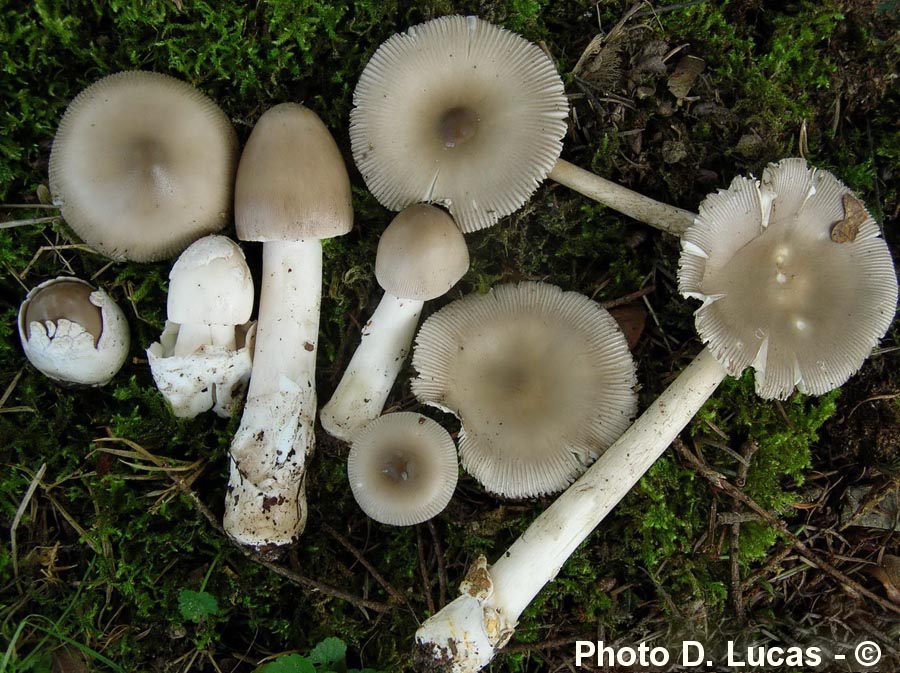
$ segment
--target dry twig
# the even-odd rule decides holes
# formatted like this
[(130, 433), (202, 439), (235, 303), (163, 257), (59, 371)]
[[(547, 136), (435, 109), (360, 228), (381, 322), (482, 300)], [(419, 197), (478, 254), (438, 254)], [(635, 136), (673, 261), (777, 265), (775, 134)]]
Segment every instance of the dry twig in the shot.
[(837, 580), (858, 594), (864, 596), (889, 612), (900, 614), (900, 607), (875, 594), (821, 558), (792, 532), (784, 522), (778, 519), (728, 481), (723, 474), (709, 467), (687, 448), (681, 440), (676, 439), (674, 445), (681, 455), (705, 478), (716, 488), (747, 506), (787, 538), (794, 549), (813, 566)]
[(357, 560), (370, 574), (376, 581), (388, 594), (393, 602), (408, 605), (408, 602), (404, 596), (384, 578), (381, 574), (351, 542), (328, 524), (323, 523), (322, 527), (324, 531), (352, 554)]

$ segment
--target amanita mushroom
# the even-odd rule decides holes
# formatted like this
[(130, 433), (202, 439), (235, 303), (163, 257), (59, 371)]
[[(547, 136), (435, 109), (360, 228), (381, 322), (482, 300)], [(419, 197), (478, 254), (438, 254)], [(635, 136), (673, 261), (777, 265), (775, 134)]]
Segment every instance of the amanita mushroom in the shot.
[(352, 444), (348, 459), (348, 478), (355, 499), (365, 513), (378, 522), (390, 525), (405, 526), (421, 523), (439, 514), (448, 505), (457, 484), (458, 468), (455, 445), (447, 431), (434, 421), (420, 414), (407, 412), (385, 414), (359, 429), (352, 436)]
[(547, 176), (638, 220), (679, 235), (693, 222), (694, 214), (655, 201), (560, 160), (568, 110), (563, 83), (552, 61), (540, 48), (516, 34), (474, 17), (445, 16), (411, 27), (405, 33), (394, 35), (378, 48), (361, 75), (355, 91), (350, 131), (354, 159), (370, 191), (385, 206), (397, 211), (419, 201), (446, 205), (464, 233), (486, 228), (521, 207)]
[(498, 286), (486, 295), (471, 295), (450, 304), (428, 318), (417, 335), (413, 363), (418, 375), (411, 384), (419, 401), (451, 412), (461, 419), (459, 450), (463, 467), (489, 491), (511, 498), (533, 497), (562, 491), (626, 430), (636, 411), (634, 363), (624, 336), (612, 316), (586, 296), (543, 283), (525, 282)]
[(785, 397), (793, 388), (818, 394), (840, 385), (861, 366), (868, 353), (888, 329), (896, 312), (897, 282), (889, 251), (875, 223), (851, 192), (828, 172), (807, 169), (804, 160), (790, 159), (765, 169), (761, 182), (737, 177), (728, 190), (710, 196), (702, 203), (697, 224), (685, 234), (679, 279), (682, 294), (703, 299), (696, 322), (707, 347), (593, 466), (546, 510), (492, 567), (481, 561), (477, 588), (466, 582), (461, 595), (424, 623), (417, 633), (418, 656), (432, 664), (431, 670), (461, 673), (480, 670), (511, 637), (520, 615), (546, 582), (553, 579), (566, 559), (649, 468), (697, 412), (729, 372), (737, 375), (748, 365), (756, 370), (758, 393), (770, 397)]
[(148, 360), (157, 386), (178, 417), (191, 418), (211, 408), (222, 417), (230, 417), (244, 391), (251, 372), (254, 329), (249, 322), (254, 300), (253, 282), (242, 249), (225, 236), (207, 236), (191, 244), (180, 256), (171, 269), (167, 308), (168, 320), (159, 341), (147, 349)]
[(320, 417), (323, 427), (332, 435), (346, 440), (356, 428), (378, 417), (407, 356), (424, 302), (445, 294), (468, 271), (469, 257), (464, 238), (452, 218), (439, 208), (419, 204), (407, 208), (398, 214), (382, 235), (378, 246), (375, 271), (377, 280), (385, 292), (375, 312), (363, 328), (362, 339), (330, 401), (323, 408)]
[(315, 446), (314, 423), (316, 412), (315, 372), (321, 292), (322, 260), (321, 239), (346, 234), (352, 227), (351, 191), (347, 171), (334, 139), (316, 114), (299, 104), (279, 104), (262, 115), (252, 132), (240, 160), (235, 191), (236, 228), (240, 240), (263, 241), (263, 276), (252, 372), (241, 424), (231, 444), (231, 468), (224, 523), (227, 532), (238, 542), (258, 548), (276, 548), (289, 543), (302, 533), (306, 518), (305, 487), (306, 460)]
[(19, 335), (26, 357), (42, 373), (58, 383), (91, 386), (105, 385), (121, 369), (127, 357), (130, 343), (128, 324), (122, 311), (107, 293), (101, 289), (93, 289), (88, 282), (72, 277), (60, 277), (44, 282), (29, 291), (19, 310), (18, 319)]
[(115, 260), (154, 261), (174, 255), (198, 238), (222, 229), (230, 220), (237, 153), (237, 136), (228, 118), (212, 100), (188, 84), (168, 76), (151, 72), (133, 71), (106, 76), (83, 91), (70, 103), (56, 134), (50, 158), (49, 177), (53, 200), (72, 229), (90, 246)]

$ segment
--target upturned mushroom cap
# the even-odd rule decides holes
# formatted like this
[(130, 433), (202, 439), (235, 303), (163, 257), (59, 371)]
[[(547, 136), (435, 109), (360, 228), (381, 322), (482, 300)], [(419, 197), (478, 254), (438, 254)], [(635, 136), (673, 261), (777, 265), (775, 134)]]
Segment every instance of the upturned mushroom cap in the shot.
[(401, 211), (383, 233), (378, 245), (375, 269), (376, 278), (383, 289), (400, 298), (427, 301), (443, 295), (459, 281), (469, 268), (469, 256), (465, 239), (452, 218), (439, 208), (422, 204), (416, 204)]
[(66, 221), (85, 242), (102, 253), (116, 260), (152, 261), (170, 257), (201, 236), (220, 230), (228, 223), (231, 214), (234, 177), (237, 163), (237, 138), (229, 119), (214, 102), (187, 83), (153, 72), (133, 71), (111, 75), (86, 88), (70, 104), (55, 136), (49, 164), (50, 190)]
[(235, 190), (235, 213), (238, 238), (251, 241), (292, 241), (329, 238), (347, 233), (352, 229), (353, 216), (350, 183), (345, 164), (332, 135), (314, 112), (299, 104), (285, 103), (271, 108), (260, 117), (249, 138), (240, 159)]
[(242, 250), (235, 242), (225, 236), (207, 236), (193, 243), (178, 257), (169, 274), (170, 281), (167, 304), (168, 319), (176, 323), (197, 323), (211, 325), (242, 325), (250, 319), (253, 306), (254, 294), (252, 278)]
[(60, 277), (42, 283), (30, 291), (20, 307), (18, 318), (19, 335), (26, 357), (40, 372), (58, 383), (91, 386), (104, 385), (117, 373), (126, 360), (130, 343), (130, 337), (127, 322), (121, 310), (103, 290), (95, 290), (85, 281), (72, 277)]
[(683, 236), (678, 285), (683, 295), (703, 301), (696, 313), (697, 331), (730, 375), (739, 376), (749, 365), (755, 369), (756, 389), (761, 397), (785, 399), (794, 389), (817, 396), (839, 386), (857, 371), (892, 322), (897, 307), (897, 280), (889, 251), (874, 220), (846, 186), (825, 170), (809, 169), (804, 159), (786, 159), (765, 169), (761, 181), (738, 176), (726, 190), (708, 196), (700, 206), (697, 221)]
[(464, 233), (486, 228), (521, 207), (551, 170), (561, 151), (568, 110), (563, 84), (551, 60), (539, 47), (511, 32), (474, 17), (446, 16), (420, 24), (392, 37), (380, 46), (364, 69), (355, 92), (350, 131), (354, 159), (370, 190), (384, 206), (397, 211), (419, 201), (445, 204)]
[(377, 521), (391, 525), (404, 526), (423, 522), (439, 514), (451, 500), (457, 482), (458, 468), (455, 446), (449, 434), (436, 422), (420, 414), (407, 412), (400, 412), (381, 416), (354, 433), (348, 460), (348, 476), (355, 499), (366, 514)]
[(418, 400), (454, 413), (462, 422), (459, 449), (463, 467), (490, 491), (507, 497), (524, 498), (561, 491), (576, 478), (627, 428), (636, 411), (635, 368), (624, 336), (610, 314), (586, 296), (543, 283), (527, 282), (497, 286), (487, 295), (471, 295), (450, 304), (431, 316), (423, 325), (417, 337), (412, 363), (419, 374), (411, 383)]

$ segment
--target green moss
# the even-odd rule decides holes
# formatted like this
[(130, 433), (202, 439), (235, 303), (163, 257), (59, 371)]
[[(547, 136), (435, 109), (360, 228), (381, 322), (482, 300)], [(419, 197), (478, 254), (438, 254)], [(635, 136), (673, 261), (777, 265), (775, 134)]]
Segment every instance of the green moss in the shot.
[[(693, 425), (695, 432), (708, 432), (711, 425), (717, 428), (739, 445), (745, 442), (755, 442), (759, 447), (753, 455), (747, 477), (745, 491), (763, 507), (782, 512), (797, 500), (796, 487), (802, 484), (805, 473), (811, 462), (811, 450), (818, 438), (818, 431), (824, 422), (834, 414), (839, 391), (834, 391), (816, 399), (797, 393), (784, 403), (758, 400), (755, 395), (752, 372), (748, 371), (740, 380), (726, 379), (718, 393), (701, 411)], [(716, 456), (717, 463), (733, 474), (737, 467), (736, 461), (725, 456)]]

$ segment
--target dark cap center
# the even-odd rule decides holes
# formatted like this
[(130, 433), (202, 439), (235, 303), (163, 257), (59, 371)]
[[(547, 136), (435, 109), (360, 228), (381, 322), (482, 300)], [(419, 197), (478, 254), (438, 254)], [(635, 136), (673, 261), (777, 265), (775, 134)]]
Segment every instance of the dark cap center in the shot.
[(462, 107), (456, 107), (447, 111), (441, 118), (439, 122), (439, 134), (445, 148), (454, 148), (467, 142), (476, 135), (479, 119), (475, 112), (468, 108)]

